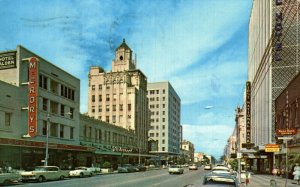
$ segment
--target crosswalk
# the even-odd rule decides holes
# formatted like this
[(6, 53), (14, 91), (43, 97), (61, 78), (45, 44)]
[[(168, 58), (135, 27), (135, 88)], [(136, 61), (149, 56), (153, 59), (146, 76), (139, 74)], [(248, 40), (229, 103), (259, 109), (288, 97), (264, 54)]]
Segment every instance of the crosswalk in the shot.
[[(286, 179), (281, 177), (275, 177), (271, 175), (256, 175), (254, 174), (253, 176), (252, 174), (248, 184), (246, 186), (245, 181), (246, 180), (242, 180), (242, 184), (243, 182), (244, 186), (251, 187), (286, 187), (295, 187), (297, 186), (296, 181), (289, 179), (286, 181)], [(300, 185), (298, 186), (300, 187)], [(285, 184), (286, 183), (286, 186)]]

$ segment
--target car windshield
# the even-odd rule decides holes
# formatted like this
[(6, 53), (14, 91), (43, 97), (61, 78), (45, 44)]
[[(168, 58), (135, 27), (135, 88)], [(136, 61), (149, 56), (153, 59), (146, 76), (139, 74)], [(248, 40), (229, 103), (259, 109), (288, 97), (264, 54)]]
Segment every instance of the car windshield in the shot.
[(47, 171), (47, 168), (43, 167), (35, 167), (34, 171)]

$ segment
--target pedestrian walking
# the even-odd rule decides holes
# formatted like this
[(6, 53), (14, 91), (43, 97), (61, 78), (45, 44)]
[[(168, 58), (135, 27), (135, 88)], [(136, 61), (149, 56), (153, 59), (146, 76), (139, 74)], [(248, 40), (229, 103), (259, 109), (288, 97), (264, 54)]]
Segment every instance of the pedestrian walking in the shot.
[(299, 183), (300, 185), (300, 167), (298, 163), (296, 163), (296, 166), (294, 168), (294, 173), (293, 171), (294, 179), (295, 180), (296, 180), (298, 185)]

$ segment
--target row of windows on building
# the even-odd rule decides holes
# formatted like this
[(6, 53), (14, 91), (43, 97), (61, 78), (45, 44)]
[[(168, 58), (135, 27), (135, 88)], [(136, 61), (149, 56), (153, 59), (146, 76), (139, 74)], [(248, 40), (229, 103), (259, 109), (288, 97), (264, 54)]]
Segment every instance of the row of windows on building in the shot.
[[(152, 102), (161, 100), (158, 98), (160, 97), (152, 97), (148, 98), (148, 101)], [(165, 101), (167, 99), (164, 97), (162, 97), (162, 101)]]
[[(98, 85), (98, 90), (102, 90), (103, 89), (103, 85), (101, 84)], [(109, 85), (104, 85), (106, 90), (110, 90), (111, 86)], [(96, 90), (96, 85), (91, 85), (91, 88), (93, 91)], [(119, 83), (122, 84), (123, 82), (123, 80), (120, 80)], [(113, 88), (115, 84), (116, 85), (115, 83), (117, 82), (113, 82), (113, 86), (112, 84)]]
[[(150, 115), (151, 113), (151, 116), (158, 115), (159, 115), (159, 111), (151, 111)], [(162, 111), (162, 115), (165, 115), (165, 111)]]
[(85, 132), (83, 132), (85, 136), (83, 137), (85, 141), (89, 141), (97, 143), (103, 143), (117, 145), (121, 146), (128, 145), (135, 145), (135, 143), (133, 137), (131, 137), (121, 134), (105, 130), (103, 130), (91, 127), (92, 126), (85, 126), (84, 131)]
[[(123, 104), (119, 104), (118, 107), (119, 105), (118, 111), (123, 111)], [(105, 107), (105, 111), (108, 112), (110, 111), (110, 105), (106, 105)], [(112, 111), (117, 111), (117, 105), (112, 105)], [(127, 111), (131, 111), (132, 107), (131, 108), (131, 104), (127, 104)], [(102, 109), (102, 105), (99, 105), (98, 108), (98, 112), (102, 112), (103, 111)], [(95, 106), (92, 106), (92, 113), (95, 113)]]
[[(158, 104), (154, 105), (156, 104), (151, 104), (149, 105), (150, 109), (159, 108), (160, 108), (160, 105)], [(163, 109), (164, 108), (167, 106), (164, 104), (161, 105)], [(155, 108), (155, 106), (156, 106), (156, 107)]]
[[(148, 95), (150, 95), (159, 94), (160, 92), (160, 90), (148, 90)], [(163, 89), (162, 92), (162, 94), (165, 94), (165, 89)]]
[[(63, 97), (69, 99), (73, 101), (75, 100), (75, 91), (72, 89), (66, 86), (51, 79), (44, 75), (40, 74), (39, 77), (39, 87), (44, 89), (46, 90), (50, 90), (50, 91)], [(50, 86), (47, 84), (49, 84), (50, 81)], [(49, 78), (49, 82), (48, 81)], [(59, 90), (60, 88), (60, 92)]]
[[(62, 124), (54, 123), (51, 122), (49, 126), (49, 136), (54, 137), (56, 137), (64, 139), (74, 139), (74, 127), (67, 126)], [(43, 120), (42, 135), (47, 135), (47, 121)], [(69, 137), (67, 137), (66, 131), (69, 131)]]
[[(150, 122), (152, 123), (159, 122), (159, 118), (153, 119), (155, 118), (151, 118)], [(166, 122), (165, 118), (162, 118), (162, 122)]]
[[(155, 125), (157, 126), (151, 125), (150, 126), (149, 130), (159, 130), (160, 125)], [(165, 125), (161, 125), (161, 129), (164, 130), (165, 130)]]
[[(74, 117), (74, 108), (70, 107), (67, 107), (67, 106), (57, 102), (50, 100), (46, 98), (42, 98), (42, 107), (43, 111), (44, 111), (48, 112), (48, 105), (50, 105), (49, 108), (50, 108), (50, 112), (53, 114), (57, 114), (62, 116), (66, 116), (68, 114), (71, 119)], [(69, 112), (67, 112), (67, 108), (69, 108)]]

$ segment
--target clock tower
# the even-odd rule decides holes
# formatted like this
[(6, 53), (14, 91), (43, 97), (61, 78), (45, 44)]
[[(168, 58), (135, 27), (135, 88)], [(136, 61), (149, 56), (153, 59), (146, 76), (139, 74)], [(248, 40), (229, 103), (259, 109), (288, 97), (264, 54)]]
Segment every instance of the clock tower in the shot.
[(116, 49), (115, 58), (112, 62), (112, 72), (119, 72), (129, 70), (135, 70), (136, 68), (135, 62), (132, 57), (132, 51), (125, 42), (125, 39), (123, 39), (123, 41), (121, 45)]

